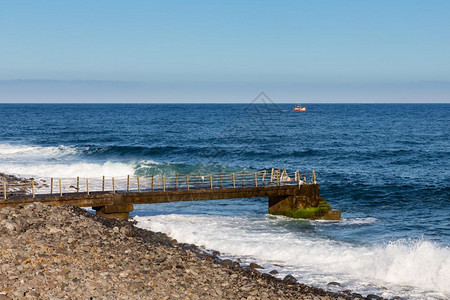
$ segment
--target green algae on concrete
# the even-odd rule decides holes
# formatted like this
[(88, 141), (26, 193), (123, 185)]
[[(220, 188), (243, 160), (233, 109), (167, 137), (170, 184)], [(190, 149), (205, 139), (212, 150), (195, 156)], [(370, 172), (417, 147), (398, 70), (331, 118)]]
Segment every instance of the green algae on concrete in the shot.
[(328, 220), (340, 220), (341, 216), (341, 211), (334, 211), (326, 200), (319, 195), (319, 184), (313, 184), (311, 185), (302, 185), (293, 195), (287, 196), (283, 196), (269, 197), (269, 214), (277, 215), (281, 215), (293, 218)]
[(293, 218), (311, 219), (314, 220), (318, 219), (327, 220), (340, 220), (340, 211), (332, 211), (330, 206), (325, 200), (321, 200), (318, 207), (312, 207), (300, 208), (289, 210), (289, 209), (282, 211), (274, 212), (271, 214), (278, 215), (282, 215)]

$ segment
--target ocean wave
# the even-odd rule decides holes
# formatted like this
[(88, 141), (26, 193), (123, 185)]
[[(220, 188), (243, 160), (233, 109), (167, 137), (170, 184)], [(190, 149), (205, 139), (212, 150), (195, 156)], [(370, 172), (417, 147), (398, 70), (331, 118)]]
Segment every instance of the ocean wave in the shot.
[(78, 154), (79, 150), (75, 147), (71, 146), (66, 146), (62, 145), (56, 146), (47, 146), (25, 145), (16, 145), (1, 143), (0, 146), (0, 159), (27, 160), (40, 159), (57, 158), (64, 157)]
[(89, 178), (105, 176), (120, 176), (133, 175), (135, 171), (135, 163), (112, 162), (108, 161), (103, 163), (92, 163), (88, 162), (70, 163), (53, 163), (49, 162), (43, 163), (6, 164), (0, 165), (0, 172), (26, 177), (35, 177), (42, 178), (46, 177), (65, 178), (74, 178), (78, 176), (81, 177)]
[(192, 165), (183, 163), (162, 163), (150, 160), (123, 162), (112, 161), (98, 162), (89, 162), (62, 161), (56, 160), (38, 161), (28, 160), (23, 162), (3, 163), (0, 164), (0, 172), (21, 177), (30, 177), (45, 178), (49, 177), (60, 178), (73, 178), (77, 177), (90, 178), (105, 176), (109, 177), (130, 175), (147, 176), (154, 174), (194, 174), (201, 173), (205, 174), (214, 173), (218, 173), (222, 171), (242, 171), (242, 168), (234, 169), (219, 165), (197, 164)]
[[(255, 259), (268, 266), (275, 263), (283, 265), (291, 272), (297, 272), (293, 276), (299, 276), (305, 281), (325, 286), (328, 281), (338, 281), (347, 288), (359, 291), (382, 293), (386, 296), (398, 295), (413, 298), (429, 297), (439, 294), (436, 298), (450, 296), (450, 249), (424, 240), (399, 240), (384, 245), (360, 246), (299, 234), (276, 226), (277, 219), (256, 221), (249, 218), (195, 215), (163, 215), (148, 217), (134, 217), (140, 227), (165, 233), (181, 242), (192, 243), (238, 257), (248, 257)], [(369, 286), (387, 286), (390, 291), (377, 290)]]
[(254, 158), (261, 157), (267, 158), (296, 157), (307, 157), (319, 155), (325, 155), (329, 152), (326, 150), (309, 149), (301, 150), (288, 150), (278, 149), (274, 151), (253, 146), (243, 143), (249, 146), (242, 146), (242, 144), (228, 143), (229, 141), (220, 142), (215, 141), (210, 144), (200, 143), (196, 145), (163, 145), (141, 146), (108, 146), (104, 147), (90, 146), (83, 150), (83, 154), (87, 156), (98, 157), (129, 157), (142, 159), (169, 155), (210, 158), (222, 158), (226, 159), (234, 157)]
[(83, 152), (84, 155), (89, 156), (102, 156), (111, 157), (109, 156), (118, 157), (150, 157), (156, 155), (166, 154), (179, 149), (179, 147), (173, 146), (120, 146), (114, 145), (116, 146), (97, 147), (99, 146), (88, 146)]
[(214, 173), (218, 173), (222, 171), (232, 172), (233, 171), (242, 171), (242, 168), (233, 168), (222, 165), (212, 164), (204, 164), (200, 163), (196, 164), (188, 164), (180, 162), (159, 163), (157, 162), (147, 160), (136, 163), (136, 175), (146, 176), (153, 174), (195, 174), (200, 173), (205, 174)]
[[(71, 178), (78, 177), (120, 176), (131, 175), (137, 175), (144, 176), (154, 174), (163, 174), (214, 173), (228, 169), (222, 165), (195, 163), (197, 164), (188, 164), (181, 162), (158, 162), (148, 158), (155, 154), (160, 154), (166, 151), (181, 151), (182, 147), (149, 147), (119, 146), (97, 147), (92, 146), (82, 147), (66, 146), (62, 145), (56, 146), (16, 145), (4, 143), (0, 145), (0, 172), (22, 176)], [(145, 159), (132, 159), (132, 157), (142, 157)]]

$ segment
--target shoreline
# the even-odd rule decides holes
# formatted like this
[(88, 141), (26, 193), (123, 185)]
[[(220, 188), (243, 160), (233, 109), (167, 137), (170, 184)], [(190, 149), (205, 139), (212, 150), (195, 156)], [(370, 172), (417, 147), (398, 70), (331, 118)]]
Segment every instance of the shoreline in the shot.
[(170, 299), (177, 298), (200, 299), (204, 298), (217, 299), (366, 299), (358, 294), (345, 295), (332, 292), (298, 283), (292, 276), (287, 276), (283, 280), (249, 267), (242, 267), (238, 261), (222, 260), (216, 255), (208, 253), (197, 246), (180, 243), (164, 234), (154, 232), (134, 226), (135, 222), (100, 217), (74, 206), (54, 207), (36, 202), (22, 207), (5, 207), (0, 212), (0, 233), (2, 241), (0, 248), (0, 298), (5, 299), (14, 299), (27, 296), (31, 298), (72, 297), (91, 297), (95, 299)]

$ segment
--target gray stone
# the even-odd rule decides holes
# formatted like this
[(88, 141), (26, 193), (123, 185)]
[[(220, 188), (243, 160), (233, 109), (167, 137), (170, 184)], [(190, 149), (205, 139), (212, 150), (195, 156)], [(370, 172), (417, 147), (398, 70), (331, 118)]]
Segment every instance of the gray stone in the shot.
[(50, 207), (36, 202), (22, 207), (8, 207), (0, 210), (0, 252), (0, 297), (7, 299), (91, 299), (173, 299), (177, 298), (184, 299), (312, 299), (315, 292), (322, 299), (337, 298), (336, 294), (295, 284), (295, 278), (287, 276), (284, 282), (268, 275), (240, 267), (239, 261), (213, 259), (211, 255), (194, 245), (182, 245), (161, 233), (156, 233), (134, 227), (130, 222), (101, 218), (76, 207)]
[(224, 259), (226, 260), (223, 260), (221, 264), (226, 267), (232, 269), (233, 267), (233, 261), (229, 259)]
[(292, 284), (297, 282), (297, 281), (295, 277), (289, 274), (290, 275), (285, 276), (283, 280), (285, 282)]

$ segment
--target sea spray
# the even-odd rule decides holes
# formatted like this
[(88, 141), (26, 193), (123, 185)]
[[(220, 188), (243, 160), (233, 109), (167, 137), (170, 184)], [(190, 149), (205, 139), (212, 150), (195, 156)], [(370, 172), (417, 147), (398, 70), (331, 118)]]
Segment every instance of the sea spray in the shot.
[(0, 160), (11, 160), (19, 162), (23, 162), (29, 160), (61, 159), (62, 158), (75, 155), (79, 153), (79, 151), (76, 147), (70, 146), (61, 145), (57, 146), (48, 146), (26, 145), (18, 145), (6, 143), (0, 143)]
[(51, 177), (60, 178), (76, 178), (77, 176), (82, 177), (89, 178), (105, 176), (125, 176), (130, 174), (134, 174), (134, 164), (129, 164), (118, 162), (92, 163), (85, 162), (77, 163), (68, 162), (66, 163), (55, 162), (41, 163), (34, 163), (30, 162), (26, 164), (2, 164), (2, 171), (9, 174), (16, 174), (20, 176), (31, 176), (39, 178)]
[[(311, 284), (317, 284), (325, 288), (328, 281), (339, 281), (345, 288), (368, 293), (382, 293), (386, 296), (400, 295), (412, 298), (426, 296), (439, 298), (450, 295), (450, 249), (424, 240), (400, 240), (381, 245), (354, 245), (322, 238), (303, 232), (293, 232), (280, 224), (286, 220), (279, 220), (268, 216), (261, 218), (215, 216), (201, 215), (161, 215), (148, 217), (134, 217), (140, 227), (165, 233), (181, 242), (198, 244), (208, 249), (214, 249), (231, 256), (245, 258), (249, 261), (255, 260), (267, 267), (280, 263), (287, 270)], [(390, 292), (384, 291), (388, 285)], [(281, 276), (286, 273), (280, 270)]]

